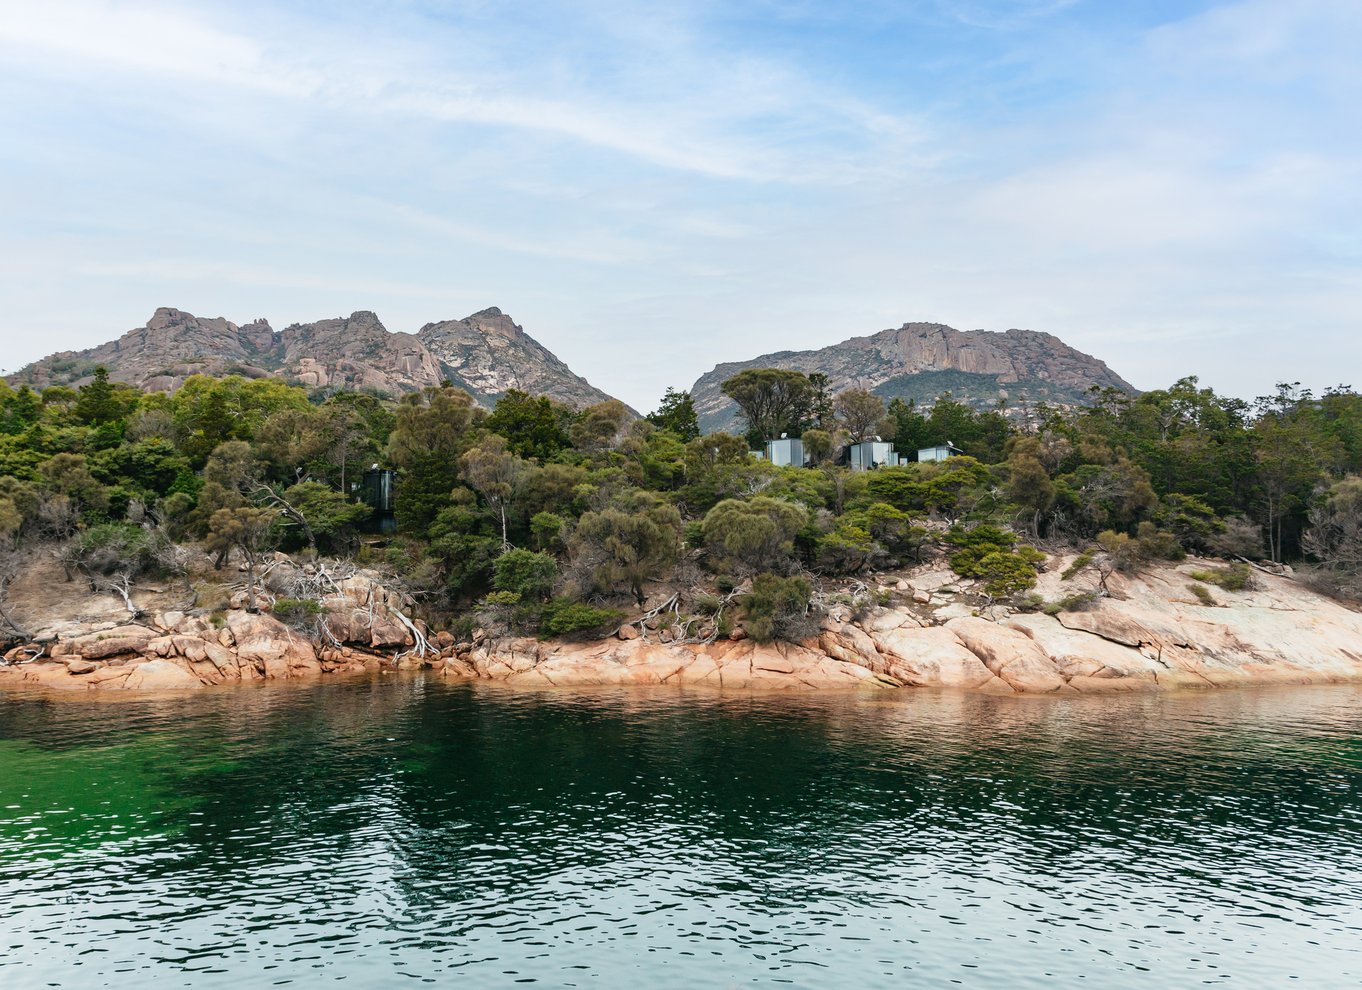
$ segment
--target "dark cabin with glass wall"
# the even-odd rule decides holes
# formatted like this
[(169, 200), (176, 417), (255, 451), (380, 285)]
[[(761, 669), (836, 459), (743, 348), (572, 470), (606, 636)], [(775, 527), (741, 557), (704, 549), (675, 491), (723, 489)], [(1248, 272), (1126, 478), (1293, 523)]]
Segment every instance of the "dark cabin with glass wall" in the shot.
[(377, 465), (366, 471), (360, 484), (359, 496), (361, 501), (372, 509), (371, 526), (373, 531), (386, 535), (390, 535), (396, 532), (394, 501), (396, 481), (396, 471), (388, 469), (381, 469)]

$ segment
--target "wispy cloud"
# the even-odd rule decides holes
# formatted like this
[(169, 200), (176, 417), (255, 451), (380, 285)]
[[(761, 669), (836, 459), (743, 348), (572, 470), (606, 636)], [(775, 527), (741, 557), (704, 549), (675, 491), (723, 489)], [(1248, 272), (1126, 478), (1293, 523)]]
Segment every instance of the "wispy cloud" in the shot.
[(1362, 252), (1362, 140), (1354, 118), (1362, 95), (1362, 7), (1352, 0), (1202, 0), (1170, 16), (1172, 5), (1018, 0), (867, 0), (680, 0), (676, 3), (425, 0), (319, 6), (300, 0), (52, 0), (0, 6), (0, 284), (17, 330), (0, 331), (9, 367), (53, 347), (95, 343), (142, 321), (158, 303), (283, 323), (372, 307), (395, 329), (499, 304), (592, 380), (642, 408), (719, 360), (830, 341), (919, 318), (972, 327), (1045, 329), (1094, 350), (1140, 386), (1198, 370), (1212, 383), (1253, 393), (1270, 361), (1303, 380), (1362, 357), (1354, 315)]

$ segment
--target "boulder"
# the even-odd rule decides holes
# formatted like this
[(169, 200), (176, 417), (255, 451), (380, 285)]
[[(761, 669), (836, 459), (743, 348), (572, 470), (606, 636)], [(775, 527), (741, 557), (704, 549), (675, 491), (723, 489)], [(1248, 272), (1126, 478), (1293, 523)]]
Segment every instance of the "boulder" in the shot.
[(236, 654), (243, 666), (252, 665), (267, 679), (278, 679), (320, 672), (320, 665), (312, 643), (269, 615), (263, 613), (229, 612), (227, 622), (236, 645)]
[(1067, 684), (1048, 654), (1023, 632), (978, 617), (965, 617), (951, 620), (946, 626), (972, 654), (979, 658), (990, 671), (1003, 680), (1015, 691), (1026, 693), (1048, 693), (1067, 689)]
[(141, 626), (121, 626), (115, 628), (79, 637), (70, 643), (73, 652), (86, 659), (102, 659), (116, 656), (141, 653), (156, 636), (154, 630)]
[(851, 624), (830, 625), (824, 627), (819, 639), (819, 648), (828, 656), (841, 661), (854, 664), (880, 674), (888, 674), (888, 665), (884, 657), (880, 655), (871, 636), (859, 627)]
[(143, 691), (196, 689), (204, 686), (199, 678), (174, 662), (158, 658), (134, 665), (122, 683), (122, 689)]
[(907, 627), (871, 635), (878, 653), (886, 660), (886, 673), (904, 683), (919, 686), (937, 686), (982, 689), (995, 682), (990, 689), (1010, 692), (1011, 688), (995, 676), (980, 659), (967, 649), (950, 629), (941, 627), (922, 628)]

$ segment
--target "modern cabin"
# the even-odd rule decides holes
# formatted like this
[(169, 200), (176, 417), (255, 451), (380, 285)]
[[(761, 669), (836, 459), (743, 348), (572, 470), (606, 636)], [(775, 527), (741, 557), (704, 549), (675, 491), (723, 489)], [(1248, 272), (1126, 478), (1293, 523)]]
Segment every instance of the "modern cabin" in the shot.
[(884, 466), (895, 466), (900, 462), (892, 442), (883, 441), (877, 438), (848, 445), (846, 456), (849, 467), (854, 471), (872, 470)]
[(359, 494), (361, 501), (372, 509), (371, 525), (376, 532), (386, 535), (390, 535), (396, 532), (396, 527), (394, 494), (396, 479), (396, 471), (389, 469), (381, 469), (375, 464), (370, 470), (366, 471), (361, 482)]
[(917, 460), (921, 462), (937, 462), (946, 460), (951, 457), (963, 455), (964, 452), (947, 441), (945, 444), (918, 449)]
[(779, 439), (768, 440), (766, 446), (766, 457), (774, 466), (805, 466), (808, 460), (800, 439), (783, 436)]

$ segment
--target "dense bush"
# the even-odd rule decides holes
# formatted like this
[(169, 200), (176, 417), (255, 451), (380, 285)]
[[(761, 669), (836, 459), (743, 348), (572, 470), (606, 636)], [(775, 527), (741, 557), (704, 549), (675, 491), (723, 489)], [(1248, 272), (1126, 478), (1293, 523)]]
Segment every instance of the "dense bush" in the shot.
[(554, 599), (544, 604), (541, 614), (540, 629), (545, 636), (562, 636), (586, 632), (602, 631), (619, 622), (623, 614), (617, 610), (597, 608), (584, 603), (565, 599)]
[(742, 597), (743, 625), (748, 635), (757, 642), (764, 643), (775, 641), (799, 641), (817, 632), (819, 619), (811, 614), (810, 603), (812, 587), (808, 579), (798, 576), (785, 577), (768, 573), (759, 575), (754, 579), (751, 591)]
[(295, 629), (307, 629), (314, 625), (317, 619), (324, 612), (320, 602), (313, 599), (286, 597), (276, 598), (271, 611), (275, 618)]
[(1253, 571), (1250, 565), (1240, 562), (1235, 562), (1225, 567), (1208, 570), (1195, 570), (1189, 573), (1194, 580), (1215, 585), (1227, 591), (1237, 592), (1253, 588)]
[(551, 554), (520, 549), (510, 549), (496, 559), (493, 565), (493, 586), (499, 591), (516, 593), (521, 600), (546, 599), (551, 592), (557, 575), (557, 562)]
[(152, 529), (128, 523), (103, 523), (92, 526), (81, 533), (65, 558), (68, 563), (89, 574), (109, 575), (122, 572), (130, 577), (162, 571), (170, 565), (170, 541), (162, 534)]
[(808, 513), (802, 505), (758, 495), (750, 500), (727, 499), (712, 508), (705, 516), (702, 529), (705, 544), (715, 568), (730, 572), (753, 574), (761, 571), (784, 572), (793, 564), (794, 536), (807, 521)]

